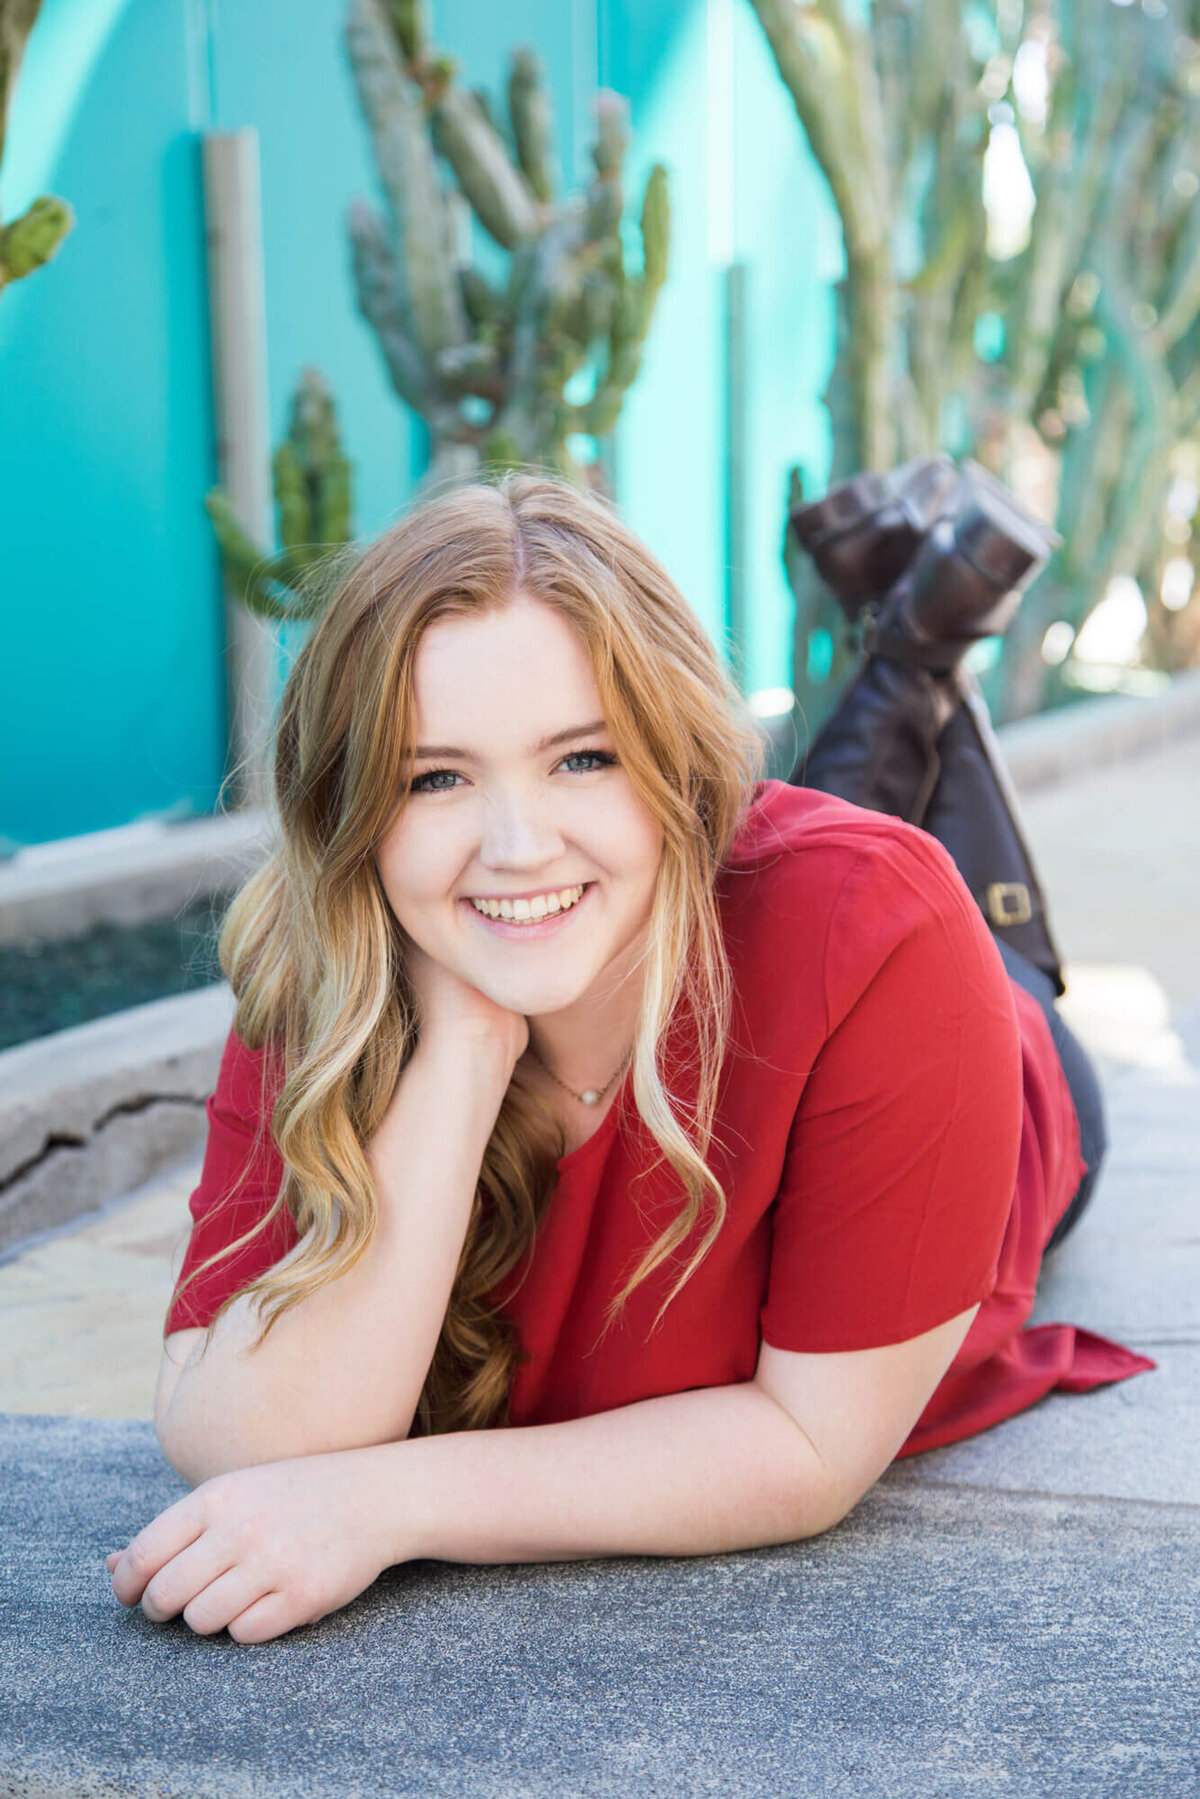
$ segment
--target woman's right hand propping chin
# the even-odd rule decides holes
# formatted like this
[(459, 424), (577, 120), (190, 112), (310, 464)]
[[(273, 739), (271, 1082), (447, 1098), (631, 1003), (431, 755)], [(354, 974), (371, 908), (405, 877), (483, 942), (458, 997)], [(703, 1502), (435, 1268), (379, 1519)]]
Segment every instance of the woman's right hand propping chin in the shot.
[(498, 1047), (508, 1059), (510, 1070), (524, 1053), (529, 1041), (528, 1020), (521, 1014), (505, 1009), (426, 952), (405, 932), (405, 951), (407, 966), (419, 1007), (419, 1044), (452, 1042), (468, 1049), (478, 1046)]

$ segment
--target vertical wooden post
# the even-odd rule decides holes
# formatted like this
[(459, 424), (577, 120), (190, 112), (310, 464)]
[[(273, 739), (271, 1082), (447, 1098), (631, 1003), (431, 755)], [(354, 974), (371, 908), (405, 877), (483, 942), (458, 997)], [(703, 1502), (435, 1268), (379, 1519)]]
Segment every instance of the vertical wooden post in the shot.
[[(258, 135), (249, 127), (230, 133), (207, 133), (201, 141), (209, 287), (210, 325), (219, 479), (244, 529), (268, 551), (274, 547), (266, 361), (266, 330)], [(228, 582), (225, 587), (226, 661), (229, 730), (228, 757), (235, 805), (265, 805), (269, 787), (268, 752), (276, 689), (276, 636), (273, 626), (250, 613)]]
[(725, 401), (725, 623), (729, 661), (734, 680), (745, 691), (747, 617), (744, 573), (747, 547), (746, 463), (747, 459), (747, 319), (746, 315), (748, 270), (746, 262), (734, 259), (724, 271)]

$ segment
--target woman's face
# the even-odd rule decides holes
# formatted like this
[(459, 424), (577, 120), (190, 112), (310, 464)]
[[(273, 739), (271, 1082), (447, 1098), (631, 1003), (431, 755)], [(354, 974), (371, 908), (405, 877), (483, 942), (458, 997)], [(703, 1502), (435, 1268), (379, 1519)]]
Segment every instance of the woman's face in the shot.
[[(605, 725), (587, 647), (562, 613), (520, 592), (504, 608), (471, 618), (442, 619), (424, 631), (414, 666), (418, 753), (411, 770), (412, 790), (377, 847), (377, 862), (386, 897), (400, 925), (423, 950), (504, 1008), (532, 1018), (614, 991), (642, 948), (661, 856), (663, 834), (616, 758), (616, 745)], [(518, 900), (542, 920), (492, 919), (471, 903)]]

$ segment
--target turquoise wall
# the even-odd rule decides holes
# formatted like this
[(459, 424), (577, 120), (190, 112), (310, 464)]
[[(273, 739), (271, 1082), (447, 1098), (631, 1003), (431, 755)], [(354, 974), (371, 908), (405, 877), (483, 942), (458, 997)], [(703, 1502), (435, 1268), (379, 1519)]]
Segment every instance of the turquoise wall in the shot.
[[(2, 178), (5, 217), (45, 190), (71, 199), (78, 223), (53, 263), (0, 300), (0, 494), (4, 495), (6, 675), (0, 742), (4, 780), (0, 835), (10, 848), (159, 815), (211, 811), (221, 786), (226, 731), (220, 570), (201, 497), (216, 480), (199, 157), (200, 133), (254, 125), (261, 139), (271, 441), (284, 435), (290, 395), (303, 365), (314, 362), (331, 382), (355, 475), (357, 531), (381, 530), (404, 504), (422, 465), (423, 431), (392, 396), (372, 336), (354, 312), (343, 219), (351, 197), (374, 192), (374, 170), (340, 39), (344, 0), (271, 0), (217, 8), (214, 0), (46, 0), (18, 84)], [(841, 271), (837, 219), (748, 7), (735, 0), (436, 0), (434, 28), (474, 81), (498, 87), (510, 45), (535, 41), (549, 69), (567, 173), (585, 180), (596, 81), (629, 95), (635, 131), (631, 202), (652, 160), (666, 161), (672, 180), (673, 258), (640, 381), (619, 427), (614, 456), (619, 500), (719, 642), (725, 640), (732, 546), (746, 603), (744, 683), (749, 690), (788, 681), (792, 617), (779, 557), (787, 466), (798, 460), (818, 487), (828, 464), (827, 429), (819, 403), (832, 351), (832, 280)], [(746, 263), (744, 528), (730, 539), (724, 270), (734, 258)]]

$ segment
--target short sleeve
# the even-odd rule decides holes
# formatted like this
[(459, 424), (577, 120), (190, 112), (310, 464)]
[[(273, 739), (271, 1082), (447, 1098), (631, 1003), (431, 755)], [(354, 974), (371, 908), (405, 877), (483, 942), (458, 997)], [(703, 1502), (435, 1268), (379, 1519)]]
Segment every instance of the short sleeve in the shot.
[(279, 1084), (278, 1057), (269, 1050), (251, 1051), (233, 1030), (224, 1048), (215, 1092), (207, 1102), (208, 1134), (200, 1182), (189, 1200), (192, 1229), (166, 1322), (166, 1333), (209, 1324), (222, 1303), (280, 1260), (296, 1243), (298, 1235), (289, 1211), (282, 1209), (270, 1226), (192, 1281), (188, 1278), (217, 1252), (234, 1242), (270, 1212), (283, 1178), (283, 1163), (270, 1133), (270, 1120)]
[(896, 822), (895, 830), (860, 854), (846, 878), (831, 921), (825, 968), (827, 1034), (806, 1083), (791, 1127), (781, 1184), (773, 1208), (773, 1241), (767, 1296), (759, 1318), (764, 1339), (776, 1348), (814, 1354), (872, 1348), (913, 1338), (984, 1300), (995, 1287), (998, 1257), (1013, 1201), (1022, 1129), (1022, 1079), (1019, 1029), (1008, 978), (989, 930), (947, 851), (929, 835)]

